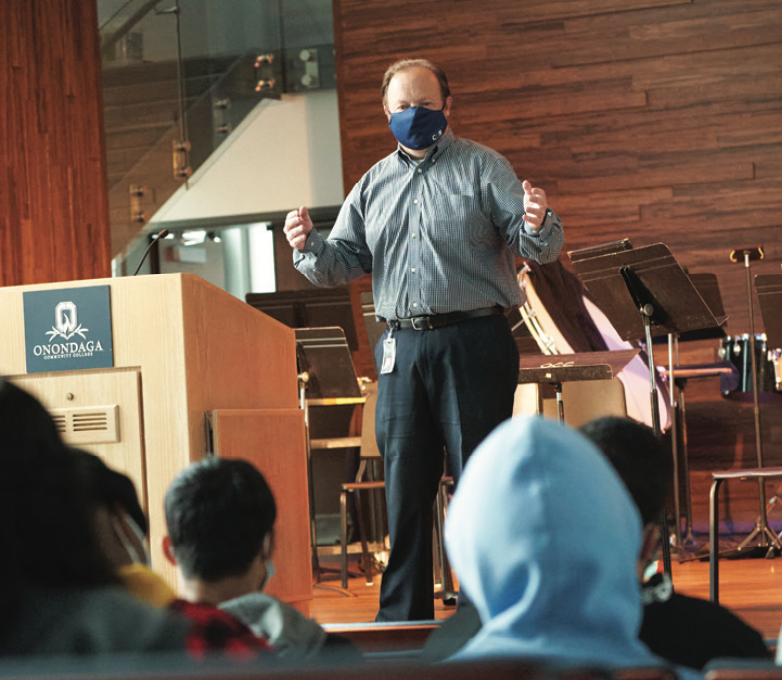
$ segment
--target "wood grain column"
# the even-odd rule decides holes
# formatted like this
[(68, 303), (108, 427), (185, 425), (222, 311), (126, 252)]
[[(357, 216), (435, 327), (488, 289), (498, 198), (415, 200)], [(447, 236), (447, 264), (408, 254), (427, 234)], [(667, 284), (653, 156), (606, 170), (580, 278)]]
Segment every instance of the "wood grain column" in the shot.
[(96, 0), (28, 0), (0, 3), (0, 178), (0, 286), (104, 277), (110, 275), (110, 237)]

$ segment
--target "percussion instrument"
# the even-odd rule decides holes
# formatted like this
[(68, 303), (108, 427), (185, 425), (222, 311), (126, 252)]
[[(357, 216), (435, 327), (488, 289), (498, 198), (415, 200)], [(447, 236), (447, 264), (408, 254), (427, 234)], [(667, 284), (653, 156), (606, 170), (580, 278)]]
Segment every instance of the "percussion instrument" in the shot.
[(719, 357), (733, 364), (739, 372), (739, 384), (735, 391), (740, 392), (753, 392), (752, 360), (750, 352), (754, 351), (757, 370), (758, 391), (768, 393), (778, 391), (780, 387), (780, 373), (779, 358), (782, 350), (768, 348), (766, 334), (756, 334), (752, 343), (749, 334), (745, 334), (738, 336), (728, 336), (720, 341)]

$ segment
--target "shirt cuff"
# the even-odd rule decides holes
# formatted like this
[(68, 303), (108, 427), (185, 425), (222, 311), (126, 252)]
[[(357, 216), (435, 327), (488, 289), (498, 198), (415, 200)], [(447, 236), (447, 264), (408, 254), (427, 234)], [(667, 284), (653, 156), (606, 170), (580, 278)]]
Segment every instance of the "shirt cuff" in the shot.
[(539, 228), (536, 229), (531, 227), (525, 219), (523, 224), (525, 233), (531, 236), (538, 236), (544, 228), (549, 220), (552, 213), (551, 209), (548, 209), (541, 224)]
[(313, 228), (308, 237), (307, 241), (303, 250), (293, 249), (294, 265), (296, 265), (304, 259), (308, 255), (317, 256), (323, 248), (324, 240), (319, 231)]

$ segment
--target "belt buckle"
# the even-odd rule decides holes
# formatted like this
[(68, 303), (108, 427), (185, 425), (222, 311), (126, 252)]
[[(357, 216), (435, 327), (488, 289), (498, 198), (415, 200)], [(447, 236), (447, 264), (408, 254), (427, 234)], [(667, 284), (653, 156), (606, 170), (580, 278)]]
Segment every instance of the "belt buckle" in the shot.
[[(419, 331), (428, 330), (432, 330), (431, 319), (427, 316), (423, 316), (419, 317), (413, 317), (410, 319), (411, 323), (413, 329)], [(418, 324), (420, 321), (422, 324), (420, 327)]]

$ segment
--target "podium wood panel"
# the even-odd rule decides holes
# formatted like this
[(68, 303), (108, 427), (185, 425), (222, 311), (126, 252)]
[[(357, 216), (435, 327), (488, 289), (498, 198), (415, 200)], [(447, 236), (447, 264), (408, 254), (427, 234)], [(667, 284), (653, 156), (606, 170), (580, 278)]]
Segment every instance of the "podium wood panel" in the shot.
[(101, 457), (106, 464), (127, 474), (133, 482), (145, 511), (149, 514), (149, 503), (146, 492), (147, 484), (141, 422), (140, 372), (133, 369), (101, 369), (79, 374), (60, 375), (49, 373), (18, 376), (13, 379), (14, 384), (32, 394), (50, 411), (54, 410), (92, 406), (118, 406), (119, 429), (120, 441), (115, 443), (69, 442)]
[[(114, 360), (114, 369), (51, 372), (33, 374), (42, 387), (48, 379), (54, 379), (70, 392), (80, 391), (79, 375), (107, 375), (119, 369), (135, 369), (140, 376), (142, 451), (138, 451), (146, 471), (146, 489), (140, 490), (148, 499), (152, 566), (176, 587), (176, 571), (164, 559), (160, 546), (166, 529), (162, 502), (168, 485), (179, 470), (205, 455), (206, 412), (219, 409), (295, 409), (297, 405), (297, 378), (294, 331), (194, 274), (174, 274), (75, 281), (15, 287), (0, 288), (0, 304), (5, 320), (0, 326), (0, 342), (4, 350), (0, 359), (0, 373), (14, 380), (26, 375), (23, 304), (23, 292), (106, 285), (110, 287)], [(95, 406), (98, 395), (85, 396), (83, 406)], [(112, 461), (116, 455), (85, 446)], [(133, 469), (120, 468), (134, 476)]]
[(309, 505), (304, 417), (302, 409), (291, 409), (241, 410), (218, 410), (211, 413), (215, 453), (224, 458), (240, 458), (251, 462), (262, 472), (272, 490), (277, 508), (274, 555), (275, 573), (265, 591), (287, 602), (308, 616), (312, 595), (312, 574), (309, 532)]

